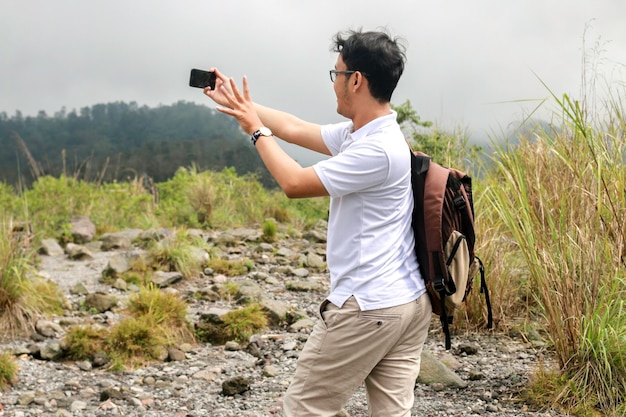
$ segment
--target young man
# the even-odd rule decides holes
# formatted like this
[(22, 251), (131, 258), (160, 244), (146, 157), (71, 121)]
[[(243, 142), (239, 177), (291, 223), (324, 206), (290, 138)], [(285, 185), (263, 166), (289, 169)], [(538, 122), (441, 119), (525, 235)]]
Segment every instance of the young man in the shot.
[[(426, 338), (431, 315), (431, 307), (413, 250), (414, 241), (411, 226), (412, 199), (409, 149), (390, 105), (391, 96), (404, 69), (405, 57), (404, 48), (386, 33), (353, 31), (337, 34), (332, 42), (338, 57), (330, 76), (337, 99), (337, 112), (350, 121), (322, 126), (304, 121), (290, 114), (259, 105), (251, 100), (247, 78), (243, 79), (243, 93), (233, 81), (216, 70), (217, 82), (214, 90), (207, 88), (204, 93), (219, 104), (218, 110), (235, 118), (251, 138), (266, 166), (289, 198), (331, 196), (327, 245), (327, 258), (331, 283), (330, 293), (320, 307), (321, 320), (316, 324), (299, 358), (295, 376), (285, 395), (284, 412), (287, 417), (330, 417), (338, 413), (359, 385), (365, 382), (370, 416), (385, 417), (409, 416), (414, 399), (414, 384), (419, 372), (421, 351)], [(303, 168), (283, 151), (274, 138), (273, 134), (289, 142), (331, 156), (311, 167)]]

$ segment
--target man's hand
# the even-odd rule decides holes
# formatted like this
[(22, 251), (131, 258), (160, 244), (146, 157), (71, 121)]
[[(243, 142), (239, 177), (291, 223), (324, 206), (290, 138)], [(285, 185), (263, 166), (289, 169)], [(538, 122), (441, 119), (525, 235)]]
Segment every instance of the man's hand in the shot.
[(240, 125), (243, 131), (250, 134), (263, 125), (256, 111), (250, 96), (247, 77), (243, 77), (243, 95), (232, 78), (228, 79), (220, 73), (216, 72), (216, 88), (212, 92), (209, 88), (205, 89), (205, 94), (221, 105), (216, 109), (223, 113), (234, 117)]
[(215, 73), (216, 77), (216, 80), (214, 89), (207, 87), (203, 90), (205, 95), (209, 97), (218, 104), (222, 106), (228, 106), (228, 101), (221, 89), (222, 86), (226, 86), (228, 92), (233, 93), (230, 89), (229, 79), (215, 68), (211, 68), (210, 71)]

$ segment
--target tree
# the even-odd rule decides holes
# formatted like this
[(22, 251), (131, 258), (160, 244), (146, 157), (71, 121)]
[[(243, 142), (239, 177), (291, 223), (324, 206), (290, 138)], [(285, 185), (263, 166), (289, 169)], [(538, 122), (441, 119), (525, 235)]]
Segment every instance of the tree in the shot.
[(467, 169), (472, 165), (471, 160), (475, 158), (476, 154), (481, 151), (481, 147), (476, 145), (470, 145), (467, 133), (460, 130), (452, 132), (447, 132), (436, 127), (433, 128), (433, 123), (429, 121), (422, 121), (420, 117), (412, 106), (410, 100), (408, 100), (398, 106), (392, 105), (393, 110), (397, 111), (397, 120), (404, 132), (409, 135), (408, 140), (414, 151), (422, 152), (428, 155), (436, 162), (442, 165)]

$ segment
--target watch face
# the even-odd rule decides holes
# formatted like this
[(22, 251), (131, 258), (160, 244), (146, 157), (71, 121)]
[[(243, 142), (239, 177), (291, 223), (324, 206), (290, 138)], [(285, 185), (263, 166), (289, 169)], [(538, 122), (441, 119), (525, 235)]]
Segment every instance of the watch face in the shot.
[(262, 127), (259, 129), (259, 133), (264, 136), (271, 136), (273, 135), (270, 129), (266, 127)]

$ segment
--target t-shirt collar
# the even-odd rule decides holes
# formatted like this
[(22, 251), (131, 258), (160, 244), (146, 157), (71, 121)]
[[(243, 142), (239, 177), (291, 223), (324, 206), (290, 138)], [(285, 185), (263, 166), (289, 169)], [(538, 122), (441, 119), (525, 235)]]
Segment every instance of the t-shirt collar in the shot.
[(393, 123), (397, 123), (397, 113), (392, 110), (390, 114), (379, 117), (369, 122), (356, 131), (353, 131), (350, 135), (353, 141), (356, 141), (360, 139), (367, 136), (374, 131), (378, 130), (389, 125)]

